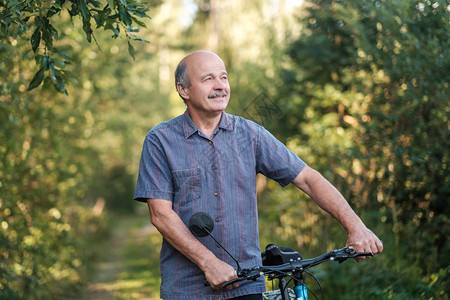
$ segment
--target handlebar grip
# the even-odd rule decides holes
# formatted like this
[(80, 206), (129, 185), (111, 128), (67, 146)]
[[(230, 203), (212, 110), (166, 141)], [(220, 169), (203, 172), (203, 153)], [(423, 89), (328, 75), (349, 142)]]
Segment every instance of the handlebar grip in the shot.
[[(231, 280), (226, 282), (223, 285), (222, 283), (222, 288), (225, 288), (231, 284), (244, 280), (246, 278), (235, 278)], [(210, 284), (206, 279), (205, 277), (204, 282), (204, 286), (210, 286)]]
[(246, 278), (240, 277), (242, 278), (235, 278), (229, 281), (225, 282), (222, 286), (222, 288), (226, 288), (228, 286), (237, 282), (239, 282), (245, 279)]
[(369, 256), (373, 257), (374, 256), (373, 253), (369, 252), (356, 252), (354, 248), (351, 246), (350, 246), (346, 248), (343, 248), (348, 255), (352, 258), (360, 256)]

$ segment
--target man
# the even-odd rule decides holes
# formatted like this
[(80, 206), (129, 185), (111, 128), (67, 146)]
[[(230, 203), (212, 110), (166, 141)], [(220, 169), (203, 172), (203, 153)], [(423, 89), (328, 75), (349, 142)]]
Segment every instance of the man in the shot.
[[(186, 225), (193, 214), (202, 211), (213, 216), (215, 224), (214, 235), (237, 259), (243, 268), (261, 265), (258, 231), (256, 195), (256, 174), (261, 173), (285, 186), (292, 183), (312, 198), (318, 205), (336, 218), (348, 232), (347, 245), (351, 245), (359, 252), (380, 253), (383, 248), (381, 241), (368, 229), (353, 211), (340, 193), (316, 171), (308, 166), (262, 127), (250, 121), (224, 113), (230, 98), (230, 88), (224, 63), (216, 54), (206, 51), (195, 51), (181, 60), (175, 73), (176, 89), (188, 108), (183, 115), (158, 125), (147, 134), (143, 148), (136, 190), (134, 198), (148, 204), (152, 224), (158, 229), (164, 238), (160, 256), (161, 274), (161, 299), (262, 299), (261, 294), (266, 289), (263, 277), (254, 282), (244, 281), (221, 291), (221, 284), (237, 277), (232, 259), (209, 238), (196, 238), (189, 231)], [(205, 277), (211, 286), (204, 286), (203, 281)]]

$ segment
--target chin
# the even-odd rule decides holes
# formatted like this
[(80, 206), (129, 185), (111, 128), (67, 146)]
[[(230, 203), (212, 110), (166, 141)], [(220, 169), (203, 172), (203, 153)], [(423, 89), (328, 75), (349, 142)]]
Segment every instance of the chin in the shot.
[(211, 102), (211, 106), (210, 107), (214, 110), (225, 110), (228, 104), (228, 99), (221, 99), (219, 100), (215, 100)]

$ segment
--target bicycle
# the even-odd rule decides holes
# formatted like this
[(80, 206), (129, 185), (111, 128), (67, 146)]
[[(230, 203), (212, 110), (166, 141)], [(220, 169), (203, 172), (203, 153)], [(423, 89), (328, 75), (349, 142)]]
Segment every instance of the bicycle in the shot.
[[(288, 300), (292, 299), (301, 300), (308, 300), (308, 291), (317, 299), (319, 298), (306, 286), (303, 274), (309, 274), (318, 284), (322, 292), (322, 298), (324, 298), (323, 290), (319, 282), (307, 269), (329, 261), (336, 261), (341, 263), (350, 258), (369, 256), (373, 256), (373, 254), (368, 252), (356, 252), (352, 247), (346, 247), (339, 249), (332, 250), (316, 257), (308, 259), (303, 259), (299, 253), (291, 248), (287, 247), (280, 248), (272, 243), (268, 245), (262, 255), (263, 266), (257, 266), (250, 268), (241, 268), (238, 261), (216, 240), (212, 233), (214, 223), (211, 217), (205, 213), (201, 212), (193, 215), (189, 222), (189, 229), (196, 237), (204, 237), (208, 235), (214, 239), (237, 264), (237, 278), (224, 283), (221, 287), (225, 288), (233, 283), (245, 280), (255, 280), (261, 276), (267, 276), (269, 281), (278, 279), (278, 290), (263, 293), (264, 299), (271, 300)], [(295, 283), (293, 290), (287, 287), (291, 280)], [(285, 278), (290, 278), (289, 282)], [(209, 284), (205, 281), (205, 285)]]

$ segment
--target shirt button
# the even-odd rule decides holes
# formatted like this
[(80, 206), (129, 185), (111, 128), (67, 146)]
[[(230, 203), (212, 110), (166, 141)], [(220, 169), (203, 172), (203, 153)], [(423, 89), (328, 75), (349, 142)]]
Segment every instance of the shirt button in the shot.
[(216, 217), (215, 220), (217, 222), (219, 222), (220, 221), (220, 217)]
[(214, 143), (211, 141), (207, 142), (211, 145)]
[(212, 166), (211, 169), (214, 170), (217, 168), (214, 166)]
[(214, 196), (218, 196), (218, 192), (214, 192)]

